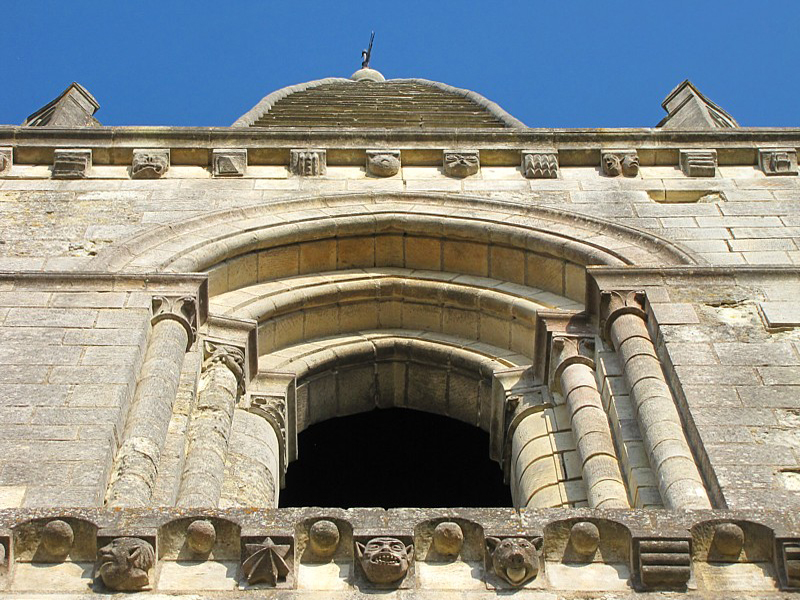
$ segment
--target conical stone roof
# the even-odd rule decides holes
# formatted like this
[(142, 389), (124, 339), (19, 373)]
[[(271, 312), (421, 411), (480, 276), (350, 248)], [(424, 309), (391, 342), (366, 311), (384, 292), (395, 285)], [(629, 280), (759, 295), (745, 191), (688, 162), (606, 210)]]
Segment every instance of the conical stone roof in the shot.
[(233, 126), (270, 127), (380, 128), (505, 128), (526, 126), (492, 102), (474, 92), (423, 79), (392, 79), (381, 82), (364, 79), (358, 81), (342, 78), (327, 78), (281, 89), (269, 95), (234, 123)]

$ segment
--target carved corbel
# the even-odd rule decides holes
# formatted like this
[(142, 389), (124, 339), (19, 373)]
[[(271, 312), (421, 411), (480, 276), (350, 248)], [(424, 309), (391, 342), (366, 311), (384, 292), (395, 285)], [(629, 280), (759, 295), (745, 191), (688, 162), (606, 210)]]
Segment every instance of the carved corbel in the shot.
[(212, 175), (215, 177), (240, 177), (244, 175), (247, 169), (248, 155), (246, 149), (214, 149), (212, 152)]
[(12, 148), (8, 147), (3, 147), (5, 148), (0, 148), (0, 174), (4, 174), (10, 172), (12, 166), (13, 160), (12, 161), (13, 153)]
[(239, 394), (244, 393), (246, 385), (245, 356), (245, 352), (242, 348), (229, 344), (206, 340), (203, 345), (204, 351), (204, 359), (201, 371), (205, 372), (218, 366), (227, 368), (235, 376), (237, 383), (237, 390)]
[(618, 290), (616, 291), (606, 291), (601, 293), (600, 302), (600, 327), (605, 340), (610, 340), (610, 331), (614, 321), (620, 316), (624, 314), (634, 314), (640, 317), (643, 321), (647, 321), (647, 315), (645, 311), (645, 302), (646, 296), (644, 291), (626, 291)]
[(763, 172), (767, 175), (798, 175), (797, 154), (795, 148), (771, 148), (769, 149), (759, 149), (758, 156), (760, 166)]
[(689, 177), (714, 177), (716, 172), (717, 164), (717, 154), (716, 150), (697, 149), (679, 150), (679, 160), (681, 168), (685, 175)]
[(601, 166), (603, 174), (609, 177), (616, 177), (622, 175), (626, 177), (636, 177), (639, 172), (639, 158), (636, 150), (632, 149), (624, 150), (605, 150), (601, 152)]
[(522, 152), (521, 157), (521, 168), (525, 177), (531, 179), (541, 179), (558, 178), (559, 172), (559, 162), (557, 150), (549, 150), (547, 151), (530, 151)]
[(480, 154), (478, 150), (445, 150), (443, 153), (443, 169), (445, 174), (452, 177), (463, 178), (478, 173), (480, 166)]
[(54, 152), (54, 160), (52, 170), (52, 177), (58, 179), (82, 179), (87, 177), (88, 173), (92, 166), (92, 149), (56, 149)]
[(170, 164), (170, 149), (134, 149), (132, 158), (131, 175), (132, 179), (155, 179), (159, 178), (165, 174), (169, 168)]
[(366, 169), (368, 174), (378, 177), (390, 177), (396, 175), (399, 171), (401, 164), (401, 154), (400, 150), (366, 150)]
[(290, 152), (290, 170), (292, 174), (302, 176), (322, 176), (326, 174), (327, 170), (327, 157), (326, 150), (322, 149), (292, 149)]
[(190, 296), (154, 296), (152, 300), (152, 317), (151, 322), (153, 326), (160, 321), (169, 319), (177, 321), (186, 329), (188, 337), (187, 350), (191, 347), (196, 339), (197, 331), (197, 318), (198, 310), (196, 297)]

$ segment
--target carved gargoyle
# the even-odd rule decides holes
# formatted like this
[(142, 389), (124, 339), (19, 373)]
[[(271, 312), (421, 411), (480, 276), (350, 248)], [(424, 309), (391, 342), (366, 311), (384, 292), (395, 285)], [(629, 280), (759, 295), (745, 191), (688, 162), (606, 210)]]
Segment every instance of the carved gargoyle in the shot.
[(389, 537), (377, 537), (368, 541), (366, 545), (356, 542), (356, 553), (366, 577), (373, 583), (380, 584), (388, 584), (398, 582), (406, 576), (414, 554), (413, 544), (406, 546), (400, 539)]
[(282, 580), (286, 580), (291, 571), (289, 553), (292, 547), (288, 544), (275, 544), (271, 538), (267, 537), (259, 544), (245, 544), (247, 557), (242, 564), (242, 571), (249, 585), (260, 583), (265, 583), (271, 586), (275, 586)]
[(149, 573), (155, 564), (155, 555), (152, 545), (143, 539), (131, 537), (120, 537), (113, 540), (98, 551), (98, 567), (97, 572), (107, 588), (116, 591), (138, 591), (150, 586)]
[(509, 537), (501, 539), (494, 537), (486, 537), (486, 545), (492, 570), (499, 577), (513, 586), (518, 587), (536, 577), (539, 571), (539, 552), (542, 542), (542, 537), (531, 540), (524, 538)]

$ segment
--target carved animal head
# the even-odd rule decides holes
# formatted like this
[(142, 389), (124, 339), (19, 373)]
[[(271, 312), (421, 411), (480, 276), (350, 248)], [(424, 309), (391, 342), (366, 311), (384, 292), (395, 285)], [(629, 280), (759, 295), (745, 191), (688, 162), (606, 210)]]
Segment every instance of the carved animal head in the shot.
[(372, 174), (384, 177), (394, 176), (399, 171), (400, 163), (399, 153), (395, 152), (375, 152), (368, 154), (369, 170)]
[(110, 590), (125, 591), (139, 590), (149, 585), (149, 572), (155, 564), (155, 555), (152, 546), (144, 540), (131, 537), (122, 537), (115, 539), (110, 543), (100, 549), (98, 555), (98, 572), (104, 583)]
[(486, 540), (487, 549), (491, 558), (492, 568), (497, 576), (514, 586), (520, 586), (538, 575), (539, 567), (538, 551), (541, 546), (541, 538), (532, 541), (524, 538), (507, 538), (501, 539), (489, 536)]
[(446, 153), (444, 157), (446, 172), (451, 175), (459, 177), (464, 177), (473, 174), (477, 172), (480, 164), (479, 155), (472, 153)]
[(622, 164), (621, 157), (616, 154), (603, 154), (603, 165), (605, 174), (612, 177), (619, 176), (622, 172)]
[(639, 171), (639, 157), (635, 154), (626, 154), (622, 160), (621, 166), (623, 175), (627, 177), (632, 177), (637, 175)]
[(379, 537), (369, 540), (366, 545), (356, 542), (356, 551), (365, 574), (371, 582), (382, 584), (397, 582), (406, 576), (410, 562), (413, 558), (414, 549), (412, 545), (407, 546), (401, 541), (395, 538), (387, 537)]

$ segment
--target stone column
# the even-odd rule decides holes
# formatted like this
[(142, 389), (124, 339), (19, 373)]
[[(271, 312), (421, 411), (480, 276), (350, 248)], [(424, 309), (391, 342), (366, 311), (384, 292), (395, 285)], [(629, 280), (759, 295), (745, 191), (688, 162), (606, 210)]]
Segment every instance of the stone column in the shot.
[(601, 318), (605, 319), (604, 334), (619, 354), (625, 380), (628, 386), (645, 446), (666, 507), (674, 509), (710, 509), (711, 505), (703, 482), (684, 434), (680, 417), (671, 391), (666, 381), (646, 324), (647, 315), (644, 311), (644, 293), (604, 292), (601, 298)]
[(177, 392), (184, 355), (194, 342), (196, 329), (196, 300), (191, 297), (168, 297), (161, 296), (153, 298), (153, 309), (152, 330), (123, 436), (123, 441), (117, 453), (106, 500), (108, 507), (138, 507), (147, 505), (150, 501), (160, 459)]
[(277, 507), (282, 474), (284, 466), (281, 459), (286, 448), (286, 398), (277, 394), (252, 394), (250, 396), (250, 409), (237, 408), (234, 412), (228, 455), (225, 467), (225, 477), (219, 504), (220, 508), (239, 507)]
[(569, 410), (572, 430), (575, 438), (589, 505), (593, 508), (630, 508), (626, 489), (617, 458), (606, 413), (603, 407), (595, 376), (595, 365), (592, 358), (594, 341), (591, 337), (553, 336), (550, 362), (552, 369), (551, 386), (562, 394)]
[(192, 414), (187, 435), (187, 453), (177, 501), (178, 507), (217, 507), (222, 489), (230, 434), (234, 410), (240, 395), (244, 391), (245, 369), (245, 355), (243, 350), (231, 345), (207, 341), (204, 345), (205, 358), (198, 388), (197, 404)]

